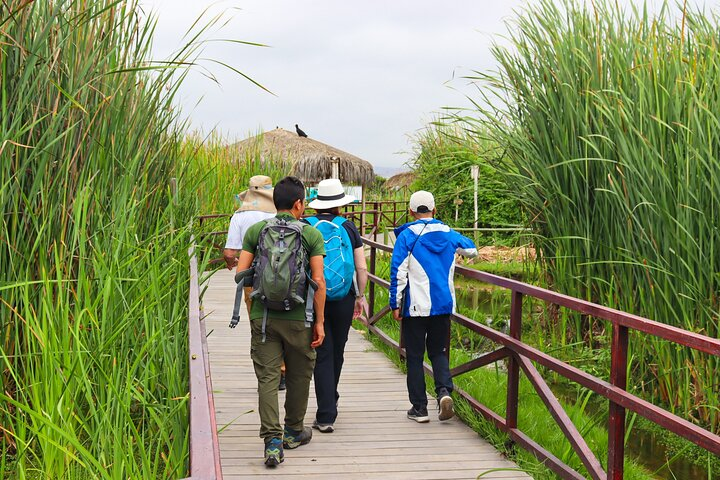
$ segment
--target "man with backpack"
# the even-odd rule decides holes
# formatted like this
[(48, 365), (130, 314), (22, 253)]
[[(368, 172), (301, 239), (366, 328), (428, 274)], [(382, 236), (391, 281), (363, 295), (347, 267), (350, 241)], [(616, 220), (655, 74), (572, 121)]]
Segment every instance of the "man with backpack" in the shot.
[(412, 408), (406, 413), (408, 418), (419, 423), (429, 422), (423, 365), (423, 360), (426, 348), (432, 366), (440, 421), (447, 420), (454, 415), (451, 393), (453, 389), (446, 346), (450, 330), (450, 314), (455, 312), (455, 296), (453, 280), (456, 254), (474, 258), (478, 252), (472, 240), (451, 229), (439, 220), (433, 218), (436, 211), (433, 194), (426, 191), (418, 191), (412, 194), (409, 201), (410, 213), (416, 220), (395, 229), (396, 240), (391, 261), (389, 304), (395, 319), (402, 322), (401, 327), (407, 357), (407, 387)]
[(339, 394), (337, 390), (344, 360), (344, 350), (353, 318), (359, 315), (363, 305), (365, 287), (367, 280), (367, 270), (362, 238), (355, 225), (340, 215), (340, 208), (354, 201), (355, 197), (345, 194), (342, 184), (338, 179), (326, 179), (318, 184), (317, 198), (308, 205), (316, 210), (316, 216), (305, 219), (322, 233), (325, 243), (324, 275), (326, 284), (326, 299), (324, 315), (326, 336), (322, 345), (317, 348), (317, 357), (314, 372), (314, 379), (317, 404), (317, 411), (313, 427), (324, 433), (334, 432), (334, 424), (338, 414), (337, 409)]
[[(249, 228), (243, 242), (243, 249), (238, 260), (236, 280), (251, 274), (253, 279), (251, 320), (251, 354), (258, 383), (260, 434), (265, 444), (264, 459), (266, 466), (273, 467), (284, 461), (283, 448), (296, 448), (309, 442), (313, 431), (303, 423), (308, 401), (310, 380), (312, 376), (316, 355), (315, 349), (323, 343), (324, 337), (325, 282), (323, 272), (324, 241), (319, 231), (300, 221), (305, 208), (305, 191), (303, 183), (295, 177), (285, 177), (276, 184), (272, 197), (278, 214), (272, 219), (263, 220)], [(280, 381), (280, 367), (283, 360), (286, 366), (286, 392), (284, 427), (280, 424), (277, 389)]]

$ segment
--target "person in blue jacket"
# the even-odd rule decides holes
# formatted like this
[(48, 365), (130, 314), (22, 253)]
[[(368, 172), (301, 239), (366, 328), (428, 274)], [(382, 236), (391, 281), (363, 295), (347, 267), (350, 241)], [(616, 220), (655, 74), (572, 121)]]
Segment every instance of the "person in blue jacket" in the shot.
[(446, 349), (450, 328), (450, 314), (455, 312), (456, 301), (453, 281), (456, 254), (474, 258), (478, 252), (472, 240), (458, 233), (434, 217), (436, 210), (433, 195), (425, 190), (413, 193), (409, 201), (410, 213), (416, 220), (395, 229), (396, 240), (392, 256), (389, 303), (395, 320), (401, 321), (401, 327), (405, 345), (407, 362), (407, 387), (412, 408), (407, 412), (408, 418), (420, 423), (429, 422), (423, 365), (425, 348), (432, 365), (440, 420), (447, 420), (454, 415), (451, 393), (453, 389)]

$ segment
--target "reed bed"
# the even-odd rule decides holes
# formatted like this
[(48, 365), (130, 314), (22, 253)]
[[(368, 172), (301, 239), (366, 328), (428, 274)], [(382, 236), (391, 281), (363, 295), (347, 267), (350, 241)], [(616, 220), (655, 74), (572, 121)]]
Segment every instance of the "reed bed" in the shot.
[(258, 175), (266, 175), (272, 178), (273, 183), (290, 174), (292, 167), (291, 161), (278, 155), (263, 153), (261, 144), (251, 148), (238, 149), (230, 140), (215, 132), (206, 138), (193, 134), (189, 135), (182, 141), (181, 156), (190, 159), (188, 176), (202, 183), (203, 188), (197, 191), (196, 201), (200, 212), (204, 214), (219, 213), (231, 213), (239, 206), (233, 195), (246, 190), (251, 176)]
[[(481, 84), (484, 97), (476, 101), (476, 113), (465, 119), (478, 136), (494, 140), (505, 149), (508, 177), (538, 236), (536, 244), (554, 289), (713, 337), (720, 335), (718, 316), (720, 285), (720, 231), (717, 223), (720, 201), (720, 25), (716, 16), (665, 3), (655, 14), (642, 7), (623, 7), (611, 0), (587, 2), (541, 0), (508, 24), (509, 48), (496, 45), (492, 51), (500, 67), (493, 73), (478, 73), (472, 77)], [(718, 359), (660, 341), (632, 336), (630, 388), (715, 431), (720, 431), (720, 389), (718, 385)], [(605, 327), (579, 317), (565, 322), (573, 342), (607, 334)]]
[(138, 16), (139, 6), (135, 0), (6, 0), (0, 4), (0, 198), (3, 214), (0, 224), (0, 381), (0, 470), (4, 479), (179, 478), (187, 473), (187, 326), (188, 260), (192, 219), (196, 212), (194, 180), (181, 165), (180, 131), (172, 101), (183, 73), (177, 74), (189, 49), (164, 67), (148, 63), (153, 24)]

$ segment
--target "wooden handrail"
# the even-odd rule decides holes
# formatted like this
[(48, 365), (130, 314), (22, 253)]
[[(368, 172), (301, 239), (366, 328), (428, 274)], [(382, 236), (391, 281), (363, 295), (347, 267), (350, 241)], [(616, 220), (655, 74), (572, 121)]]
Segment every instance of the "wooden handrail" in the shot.
[[(220, 464), (219, 445), (218, 440), (205, 330), (204, 325), (201, 321), (201, 312), (197, 260), (193, 247), (189, 248), (190, 262), (190, 275), (188, 328), (189, 362), (189, 413), (190, 443), (189, 447), (190, 469), (190, 479), (197, 480), (223, 480)], [(194, 238), (190, 239), (194, 246)]]
[[(460, 314), (450, 315), (453, 321), (501, 345), (499, 349), (452, 369), (453, 375), (460, 375), (508, 357), (508, 377), (506, 417), (502, 417), (482, 404), (462, 389), (455, 389), (475, 410), (511, 436), (512, 440), (532, 453), (562, 478), (579, 480), (583, 477), (517, 428), (518, 392), (519, 370), (523, 371), (547, 407), (593, 479), (622, 480), (623, 474), (625, 423), (625, 411), (629, 410), (715, 454), (720, 456), (720, 436), (626, 391), (627, 354), (630, 329), (716, 356), (720, 356), (720, 340), (677, 328), (642, 317), (517, 281), (457, 265), (455, 270), (456, 274), (508, 289), (512, 292), (509, 334), (505, 334)], [(613, 328), (610, 381), (605, 381), (551, 356), (521, 341), (522, 303), (523, 295), (537, 298), (581, 313), (610, 321)], [(570, 380), (575, 382), (609, 400), (608, 437), (608, 471), (605, 471), (563, 409), (532, 362), (536, 362)], [(376, 285), (388, 290), (390, 282), (375, 275), (377, 251), (392, 252), (393, 248), (369, 238), (363, 238), (365, 245), (370, 247), (370, 289), (368, 330), (405, 356), (402, 346), (379, 328), (376, 323), (390, 308), (384, 307), (381, 312), (375, 313), (374, 289)], [(431, 372), (431, 368), (425, 364), (426, 371)]]

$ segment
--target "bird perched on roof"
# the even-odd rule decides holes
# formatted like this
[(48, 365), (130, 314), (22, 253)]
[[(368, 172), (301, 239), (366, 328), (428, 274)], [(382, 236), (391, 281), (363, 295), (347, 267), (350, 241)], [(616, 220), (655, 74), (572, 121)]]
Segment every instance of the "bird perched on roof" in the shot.
[(297, 124), (295, 124), (296, 131), (298, 135), (298, 136), (302, 137), (306, 137), (307, 139), (307, 134), (302, 130), (299, 128)]

